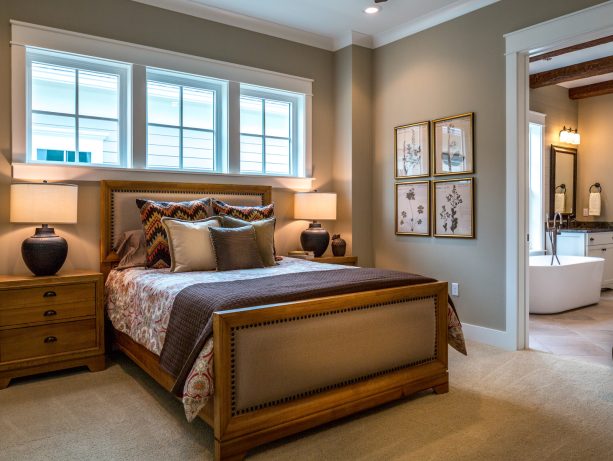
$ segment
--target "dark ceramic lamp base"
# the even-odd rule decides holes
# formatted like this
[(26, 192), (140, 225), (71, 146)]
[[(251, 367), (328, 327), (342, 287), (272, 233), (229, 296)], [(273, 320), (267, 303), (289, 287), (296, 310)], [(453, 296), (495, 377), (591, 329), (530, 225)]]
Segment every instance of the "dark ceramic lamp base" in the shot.
[(44, 276), (53, 275), (58, 272), (66, 260), (68, 247), (65, 239), (55, 234), (53, 229), (44, 224), (43, 227), (37, 228), (34, 235), (23, 241), (22, 246), (22, 257), (28, 269), (38, 276)]
[(309, 228), (305, 230), (301, 233), (300, 240), (303, 250), (308, 251), (313, 251), (315, 257), (321, 257), (327, 249), (330, 239), (329, 232), (322, 228), (320, 223), (314, 222), (309, 225)]

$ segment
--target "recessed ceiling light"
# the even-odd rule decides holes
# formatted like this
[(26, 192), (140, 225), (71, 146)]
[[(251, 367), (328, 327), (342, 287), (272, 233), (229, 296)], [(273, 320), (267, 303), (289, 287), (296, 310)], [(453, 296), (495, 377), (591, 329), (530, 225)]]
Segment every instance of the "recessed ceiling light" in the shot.
[(364, 12), (368, 14), (374, 14), (380, 11), (380, 8), (376, 6), (372, 6), (370, 7), (366, 7), (368, 8), (364, 9)]

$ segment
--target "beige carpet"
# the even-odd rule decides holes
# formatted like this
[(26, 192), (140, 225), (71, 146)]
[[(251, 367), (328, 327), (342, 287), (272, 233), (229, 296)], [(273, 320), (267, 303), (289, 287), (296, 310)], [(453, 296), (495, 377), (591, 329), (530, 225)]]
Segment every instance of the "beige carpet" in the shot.
[[(471, 343), (468, 358), (450, 351), (451, 392), (445, 395), (427, 393), (268, 445), (252, 452), (248, 458), (254, 460), (533, 460), (613, 460), (613, 368), (589, 363), (583, 363), (538, 352), (509, 352)], [(181, 406), (125, 358), (119, 355), (105, 372), (76, 371), (20, 380), (0, 393), (0, 460), (212, 460), (212, 432), (203, 422), (185, 423)]]

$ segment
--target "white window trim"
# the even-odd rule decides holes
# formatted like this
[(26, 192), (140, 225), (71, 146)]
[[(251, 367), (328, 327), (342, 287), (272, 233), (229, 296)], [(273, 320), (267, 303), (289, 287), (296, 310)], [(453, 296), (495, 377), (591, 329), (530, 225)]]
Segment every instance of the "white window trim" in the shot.
[[(131, 77), (129, 66), (112, 62), (107, 65), (95, 63), (90, 63), (68, 57), (56, 56), (33, 48), (26, 55), (26, 115), (27, 119), (26, 126), (26, 159), (29, 153), (28, 163), (38, 163), (53, 164), (61, 166), (67, 164), (63, 162), (51, 163), (38, 161), (34, 158), (30, 147), (32, 115), (31, 104), (31, 90), (32, 86), (31, 67), (32, 61), (41, 61), (57, 65), (108, 73), (110, 68), (120, 78), (119, 93), (118, 121), (119, 134), (118, 132), (119, 164), (113, 165), (96, 164), (92, 167), (127, 167), (131, 152), (129, 148), (129, 131), (130, 93), (128, 81)], [(74, 116), (77, 120), (81, 116), (77, 109)], [(74, 90), (78, 93), (78, 86)]]
[[(144, 67), (152, 67), (221, 79), (229, 81), (230, 104), (233, 84), (243, 83), (305, 94), (304, 131), (305, 178), (296, 178), (299, 189), (306, 180), (311, 182), (312, 166), (312, 79), (275, 72), (151, 47), (11, 20), (11, 24), (12, 144), (12, 155), (13, 171), (31, 175), (26, 179), (35, 179), (35, 171), (48, 170), (48, 168), (32, 168), (39, 165), (28, 165), (26, 157), (26, 71), (25, 47), (29, 46), (129, 63), (133, 64), (132, 79), (138, 79), (139, 71), (145, 73)], [(126, 171), (139, 171), (144, 165), (144, 152), (140, 155), (134, 147), (146, 139), (146, 126), (139, 126), (136, 120), (132, 120), (133, 168)], [(133, 113), (137, 112), (144, 102), (136, 90), (132, 96)], [(231, 116), (228, 122), (230, 153), (233, 148), (232, 131), (238, 129)], [(54, 165), (55, 168), (107, 170), (104, 166), (79, 167)], [(80, 177), (103, 178), (107, 174), (90, 172)], [(72, 179), (73, 173), (65, 175), (64, 179)], [(237, 177), (254, 177), (250, 175), (237, 175)], [(287, 178), (281, 177), (285, 185)], [(276, 177), (266, 175), (270, 180)], [(232, 164), (227, 167), (232, 172)], [(213, 173), (212, 177), (219, 176)]]
[[(219, 81), (205, 77), (192, 76), (188, 74), (182, 75), (173, 71), (169, 71), (162, 69), (156, 69), (150, 67), (146, 69), (146, 80), (139, 82), (146, 87), (149, 80), (183, 86), (211, 90), (215, 92), (215, 112), (214, 119), (216, 124), (214, 132), (215, 143), (214, 158), (214, 170), (203, 170), (200, 172), (213, 173), (223, 173), (227, 172), (226, 164), (227, 152), (227, 117), (225, 117), (226, 108), (222, 102), (227, 99), (227, 82), (219, 80)], [(183, 170), (183, 168), (168, 168), (168, 170), (187, 171), (199, 172), (199, 170), (191, 168)], [(147, 164), (149, 144), (146, 140), (146, 149), (147, 153), (145, 163)], [(181, 132), (186, 128), (181, 124), (179, 128)], [(145, 123), (148, 131), (149, 122), (146, 119)], [(183, 151), (180, 154), (182, 164)]]
[[(292, 176), (305, 177), (304, 168), (305, 161), (301, 161), (304, 157), (304, 128), (305, 124), (302, 117), (305, 112), (304, 96), (293, 93), (284, 93), (277, 90), (268, 90), (247, 85), (241, 85), (240, 96), (245, 95), (263, 99), (274, 100), (289, 102), (292, 106), (292, 124), (290, 136), (291, 148), (290, 157), (290, 168)], [(264, 139), (265, 135), (263, 132), (262, 136)], [(237, 161), (240, 163), (240, 157)], [(240, 156), (240, 148), (238, 154)]]

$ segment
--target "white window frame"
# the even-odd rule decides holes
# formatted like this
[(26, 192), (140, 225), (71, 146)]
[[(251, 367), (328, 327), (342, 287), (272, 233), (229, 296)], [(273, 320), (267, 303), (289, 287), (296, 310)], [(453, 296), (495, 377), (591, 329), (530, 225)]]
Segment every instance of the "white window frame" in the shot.
[[(546, 155), (545, 144), (546, 114), (530, 111), (529, 114), (529, 124), (539, 125), (541, 128), (540, 165), (540, 171), (541, 175), (540, 182), (540, 208), (539, 212), (540, 220), (540, 241), (537, 243), (537, 235), (530, 234), (528, 245), (530, 254), (542, 254), (546, 247), (544, 226), (546, 217), (546, 191), (545, 158)], [(529, 147), (528, 169), (529, 171), (529, 189), (532, 181), (531, 178), (532, 172), (530, 166), (532, 159), (532, 153)], [(528, 211), (529, 215), (528, 222), (528, 229), (530, 232), (530, 200), (528, 200)], [(528, 129), (528, 137), (530, 137), (530, 132)]]
[[(227, 164), (221, 169), (226, 176), (249, 177), (252, 184), (270, 184), (276, 187), (291, 187), (302, 190), (309, 190), (312, 182), (312, 79), (306, 78), (135, 44), (11, 20), (12, 150), (13, 177), (33, 179), (74, 179), (85, 180), (150, 178), (156, 180), (168, 179), (167, 173), (186, 175), (183, 179), (171, 178), (176, 181), (193, 180), (194, 171), (176, 170), (152, 170), (146, 168), (146, 109), (146, 88), (138, 86), (138, 81), (145, 82), (146, 67), (179, 72), (228, 81), (228, 99), (227, 112), (222, 115), (227, 124)], [(128, 158), (126, 168), (97, 167), (66, 165), (36, 165), (27, 163), (26, 152), (26, 75), (25, 50), (26, 46), (127, 63), (132, 63), (131, 119), (132, 157)], [(239, 174), (237, 160), (238, 114), (231, 114), (231, 108), (239, 102), (240, 83), (296, 93), (304, 94), (304, 165), (301, 169), (299, 177)], [(217, 173), (199, 173), (199, 176), (210, 175), (209, 180), (216, 182), (237, 181), (231, 179), (225, 180)]]
[[(129, 112), (129, 90), (128, 81), (130, 77), (130, 66), (122, 63), (107, 61), (95, 58), (86, 59), (68, 54), (61, 54), (31, 47), (26, 48), (26, 114), (27, 119), (26, 126), (26, 162), (33, 163), (64, 165), (72, 164), (68, 162), (40, 161), (36, 159), (31, 149), (32, 131), (32, 79), (31, 70), (33, 61), (83, 70), (117, 75), (119, 79), (118, 134), (119, 164), (86, 164), (90, 167), (127, 167), (130, 156), (128, 145), (129, 130), (128, 126)], [(48, 114), (75, 118), (75, 158), (79, 153), (79, 118), (84, 117), (89, 119), (114, 120), (105, 117), (81, 116), (78, 109), (79, 93), (78, 80), (75, 84), (75, 96), (76, 106), (74, 115), (54, 112), (44, 112)]]
[[(290, 170), (289, 175), (294, 176), (304, 176), (304, 122), (303, 115), (305, 110), (304, 100), (304, 96), (296, 93), (285, 92), (241, 84), (240, 87), (240, 96), (249, 96), (259, 98), (266, 100), (287, 102), (291, 104), (290, 154)], [(261, 136), (263, 143), (263, 154), (262, 171), (260, 174), (268, 176), (265, 172), (266, 153), (265, 152), (265, 140), (267, 137), (264, 131)], [(240, 148), (238, 161), (240, 166)], [(265, 123), (263, 122), (262, 128), (265, 129)], [(242, 136), (243, 132), (238, 134)]]
[[(153, 81), (177, 85), (183, 88), (184, 86), (201, 89), (210, 90), (215, 92), (215, 98), (214, 105), (215, 109), (214, 116), (214, 165), (213, 170), (183, 169), (183, 147), (181, 141), (184, 128), (182, 120), (183, 106), (183, 95), (181, 91), (181, 110), (180, 108), (181, 119), (180, 126), (176, 127), (169, 125), (155, 124), (159, 126), (178, 128), (180, 132), (180, 168), (168, 168), (168, 170), (177, 170), (194, 172), (201, 171), (213, 173), (223, 173), (227, 171), (227, 163), (225, 160), (227, 152), (227, 144), (224, 139), (227, 139), (227, 121), (224, 115), (227, 109), (227, 82), (219, 80), (162, 69), (152, 68), (150, 67), (146, 69), (146, 75), (145, 88), (148, 81)], [(147, 168), (151, 169), (148, 165), (148, 154), (149, 144), (146, 140), (147, 159), (146, 160)], [(189, 128), (187, 129), (193, 129), (199, 131), (209, 131), (209, 130)], [(146, 125), (148, 131), (149, 123), (147, 120)], [(156, 167), (158, 170), (163, 168)]]

